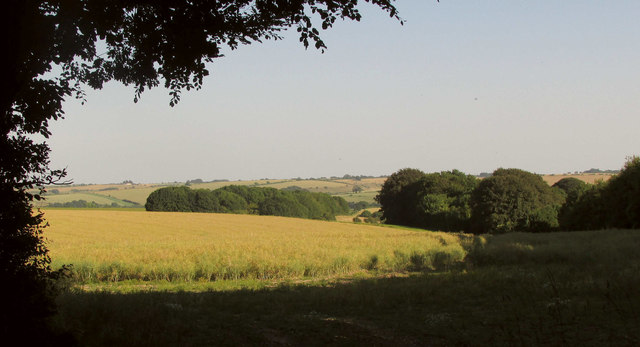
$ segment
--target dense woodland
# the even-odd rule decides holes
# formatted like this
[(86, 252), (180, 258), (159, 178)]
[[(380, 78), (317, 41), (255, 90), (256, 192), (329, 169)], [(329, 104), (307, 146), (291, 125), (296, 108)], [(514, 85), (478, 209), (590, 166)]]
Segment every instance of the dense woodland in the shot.
[(303, 190), (280, 190), (273, 188), (237, 186), (231, 185), (214, 190), (202, 189), (191, 189), (185, 186), (175, 187), (167, 187), (159, 189), (150, 194), (145, 205), (147, 211), (209, 212), (222, 213), (242, 213), (326, 220), (335, 220), (335, 215), (347, 214), (351, 211), (348, 204), (343, 198), (333, 197), (324, 193), (314, 193)]
[(610, 228), (636, 228), (640, 226), (640, 158), (634, 157), (629, 159), (622, 170), (609, 181), (589, 184), (574, 178), (565, 178), (550, 186), (543, 181), (541, 176), (520, 169), (498, 169), (490, 176), (480, 180), (456, 170), (428, 174), (416, 169), (402, 169), (391, 175), (384, 184), (376, 199), (382, 206), (383, 220), (387, 223), (437, 230), (457, 232), (461, 231), (477, 233), (540, 232), (563, 230), (594, 230)]

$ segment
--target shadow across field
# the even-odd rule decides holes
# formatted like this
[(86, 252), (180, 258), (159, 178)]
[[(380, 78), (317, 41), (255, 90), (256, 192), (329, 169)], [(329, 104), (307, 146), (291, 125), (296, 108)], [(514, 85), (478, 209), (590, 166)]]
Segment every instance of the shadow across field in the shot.
[[(273, 288), (208, 292), (151, 292), (121, 293), (97, 292), (68, 292), (59, 298), (61, 311), (57, 323), (76, 334), (82, 345), (174, 345), (187, 346), (210, 345), (532, 345), (637, 345), (640, 341), (640, 263), (636, 257), (624, 263), (593, 262), (580, 265), (560, 258), (540, 264), (528, 263), (472, 266), (444, 273), (432, 272), (354, 280), (347, 279), (321, 284), (281, 284)], [(524, 247), (524, 254), (534, 254), (535, 248)]]

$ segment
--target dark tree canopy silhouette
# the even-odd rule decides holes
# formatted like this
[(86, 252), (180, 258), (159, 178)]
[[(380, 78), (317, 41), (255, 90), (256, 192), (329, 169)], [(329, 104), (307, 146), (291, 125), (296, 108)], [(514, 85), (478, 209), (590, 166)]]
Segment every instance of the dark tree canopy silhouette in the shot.
[[(47, 293), (55, 273), (48, 267), (50, 263), (42, 236), (43, 216), (32, 211), (32, 202), (43, 194), (29, 194), (32, 189), (60, 181), (66, 173), (49, 169), (48, 144), (35, 141), (33, 135), (50, 136), (49, 122), (63, 117), (62, 101), (70, 97), (84, 98), (83, 87), (99, 89), (108, 81), (118, 81), (134, 87), (134, 101), (138, 100), (145, 90), (162, 85), (170, 90), (170, 106), (178, 102), (182, 91), (200, 88), (204, 77), (209, 74), (206, 64), (221, 56), (221, 49), (268, 39), (280, 39), (281, 30), (296, 27), (302, 45), (325, 49), (319, 30), (330, 28), (337, 19), (361, 20), (357, 0), (158, 0), (154, 1), (132, 0), (6, 0), (3, 4), (0, 26), (3, 32), (1, 44), (5, 51), (0, 69), (0, 113), (0, 274), (2, 306), (0, 321), (0, 332), (6, 340), (9, 334), (48, 338), (44, 333), (45, 318), (53, 309)], [(392, 0), (365, 0), (399, 20)]]
[(640, 228), (640, 157), (634, 156), (629, 158), (619, 173), (606, 182), (600, 182), (593, 185), (587, 185), (577, 193), (574, 199), (568, 199), (559, 216), (561, 228), (568, 230), (592, 230), (612, 228)]
[(494, 171), (491, 176), (482, 180), (471, 195), (471, 206), (472, 210), (471, 225), (473, 233), (503, 233), (520, 231), (541, 232), (555, 230), (558, 226), (557, 212), (564, 201), (564, 196), (544, 182), (541, 176), (519, 169), (500, 169)]
[(415, 225), (426, 229), (458, 232), (469, 229), (469, 222), (471, 214), (470, 201), (471, 194), (478, 184), (478, 179), (474, 176), (465, 174), (457, 170), (426, 174), (421, 180), (406, 189), (415, 192), (413, 196), (416, 200)]
[(411, 203), (415, 200), (411, 198), (410, 193), (405, 188), (417, 182), (424, 177), (425, 173), (420, 170), (411, 168), (405, 168), (399, 170), (391, 175), (384, 183), (378, 195), (374, 199), (381, 205), (382, 215), (386, 223), (391, 224), (407, 225), (406, 222), (412, 219), (413, 212), (416, 208)]
[(588, 184), (583, 181), (573, 177), (566, 177), (553, 184), (552, 187), (557, 188), (564, 192), (566, 197), (566, 201), (573, 202), (577, 200), (588, 188)]
[(381, 205), (381, 211), (386, 223), (417, 227), (434, 230), (455, 231), (467, 230), (471, 212), (469, 202), (471, 194), (477, 185), (477, 178), (456, 170), (425, 174), (421, 170), (404, 168), (391, 175), (384, 183), (381, 190), (376, 199)]

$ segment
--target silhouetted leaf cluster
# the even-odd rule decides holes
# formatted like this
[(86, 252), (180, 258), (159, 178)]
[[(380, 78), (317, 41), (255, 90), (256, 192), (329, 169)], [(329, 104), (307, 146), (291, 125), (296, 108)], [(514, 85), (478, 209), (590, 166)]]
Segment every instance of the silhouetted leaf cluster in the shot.
[[(0, 332), (5, 340), (12, 336), (42, 337), (46, 340), (47, 335), (41, 324), (52, 306), (44, 289), (49, 278), (55, 277), (48, 266), (49, 260), (41, 234), (43, 223), (41, 214), (32, 212), (32, 202), (41, 198), (42, 194), (30, 194), (29, 190), (59, 181), (66, 175), (64, 171), (49, 170), (49, 146), (45, 143), (35, 143), (33, 134), (50, 137), (49, 122), (63, 118), (63, 101), (70, 97), (84, 99), (84, 87), (99, 89), (108, 81), (117, 81), (134, 87), (134, 101), (138, 101), (144, 91), (161, 85), (170, 90), (170, 106), (177, 103), (183, 90), (198, 89), (209, 72), (206, 64), (221, 56), (222, 47), (234, 49), (241, 45), (268, 39), (279, 39), (281, 30), (296, 27), (306, 48), (311, 44), (320, 49), (326, 48), (316, 27), (330, 28), (337, 19), (361, 20), (357, 0), (229, 0), (221, 1), (199, 0), (68, 0), (6, 0), (3, 4), (0, 26), (2, 33), (0, 44), (5, 50), (0, 71), (0, 261), (1, 304)], [(390, 0), (368, 0), (397, 19), (398, 13)]]

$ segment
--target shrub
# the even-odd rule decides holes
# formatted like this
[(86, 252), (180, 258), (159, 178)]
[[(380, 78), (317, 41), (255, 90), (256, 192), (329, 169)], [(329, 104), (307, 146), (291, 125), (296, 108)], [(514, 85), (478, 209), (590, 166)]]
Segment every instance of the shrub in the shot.
[(635, 156), (628, 159), (620, 173), (610, 179), (608, 183), (604, 186), (603, 197), (607, 207), (608, 213), (608, 227), (625, 228), (636, 228), (640, 227), (640, 157)]
[(449, 231), (460, 231), (468, 228), (471, 211), (469, 204), (471, 193), (477, 185), (477, 179), (473, 176), (465, 174), (457, 170), (426, 174), (414, 169), (403, 169), (392, 175), (384, 184), (380, 194), (375, 198), (381, 203), (382, 216), (386, 223), (396, 224), (431, 229)]
[(563, 206), (560, 216), (560, 227), (567, 230), (592, 230), (610, 228), (640, 228), (640, 157), (631, 157), (621, 171), (607, 182), (601, 182), (594, 186), (590, 186), (574, 200), (567, 199), (567, 203)]
[(241, 196), (230, 191), (226, 190), (215, 190), (210, 193), (219, 201), (220, 208), (219, 212), (226, 213), (247, 213), (248, 207), (247, 201)]
[(591, 230), (602, 229), (607, 224), (608, 216), (608, 212), (606, 207), (606, 203), (602, 195), (606, 185), (604, 182), (600, 184), (589, 186), (586, 191), (579, 196), (575, 201), (565, 203), (560, 211), (559, 218), (559, 224), (561, 229), (570, 231), (581, 230)]
[(169, 211), (235, 213), (247, 213), (316, 219), (335, 220), (336, 214), (348, 214), (350, 210), (348, 204), (343, 198), (335, 197), (322, 193), (312, 193), (305, 190), (282, 191), (272, 188), (264, 188), (240, 186), (228, 186), (212, 191), (204, 189), (193, 190), (188, 187), (168, 187), (159, 189), (150, 194), (145, 205), (147, 211)]
[[(565, 197), (565, 202), (560, 209), (558, 215), (558, 219), (559, 225), (562, 230), (575, 230), (582, 229), (586, 222), (585, 218), (581, 216), (584, 212), (579, 211), (586, 209), (585, 200), (581, 198), (591, 190), (593, 189), (593, 186), (573, 177), (564, 178), (553, 185), (552, 188), (559, 190)], [(588, 210), (593, 210), (590, 206)], [(588, 194), (594, 194), (592, 192)]]
[(289, 217), (307, 218), (309, 211), (292, 196), (287, 194), (281, 194), (277, 196), (269, 198), (261, 202), (258, 206), (259, 215), (269, 215)]
[(151, 193), (147, 199), (145, 206), (146, 211), (172, 211), (187, 212), (192, 211), (192, 200), (190, 196), (191, 189), (182, 185), (181, 187), (167, 187), (159, 189)]
[(369, 210), (365, 210), (358, 216), (363, 217), (371, 217), (372, 215), (372, 214)]
[(583, 181), (573, 177), (568, 177), (562, 179), (554, 184), (551, 188), (556, 188), (562, 191), (566, 197), (566, 202), (568, 203), (575, 202), (582, 194), (588, 190), (589, 185)]
[(348, 202), (348, 208), (354, 211), (359, 211), (369, 207), (372, 207), (377, 204), (375, 204), (369, 203), (365, 201), (361, 201), (357, 202)]
[(409, 188), (415, 191), (414, 195), (416, 199), (415, 221), (413, 225), (428, 229), (447, 231), (459, 231), (468, 229), (469, 222), (471, 215), (470, 200), (472, 191), (476, 188), (478, 181), (474, 176), (465, 174), (457, 170), (428, 174)]
[(410, 193), (404, 188), (418, 181), (424, 177), (425, 173), (417, 169), (405, 168), (393, 173), (384, 183), (379, 194), (374, 198), (380, 205), (383, 212), (383, 218), (385, 222), (391, 224), (410, 225), (415, 207), (415, 200), (410, 197)]
[(471, 197), (472, 217), (472, 231), (476, 233), (502, 233), (518, 231), (548, 231), (558, 228), (557, 213), (564, 199), (561, 194), (554, 190), (544, 182), (540, 176), (523, 170), (515, 169), (498, 169), (489, 177), (482, 180), (473, 192)]
[(199, 189), (190, 192), (191, 198), (191, 211), (196, 212), (222, 212), (222, 208), (220, 204), (220, 201), (216, 195), (212, 194), (210, 190), (203, 189)]

